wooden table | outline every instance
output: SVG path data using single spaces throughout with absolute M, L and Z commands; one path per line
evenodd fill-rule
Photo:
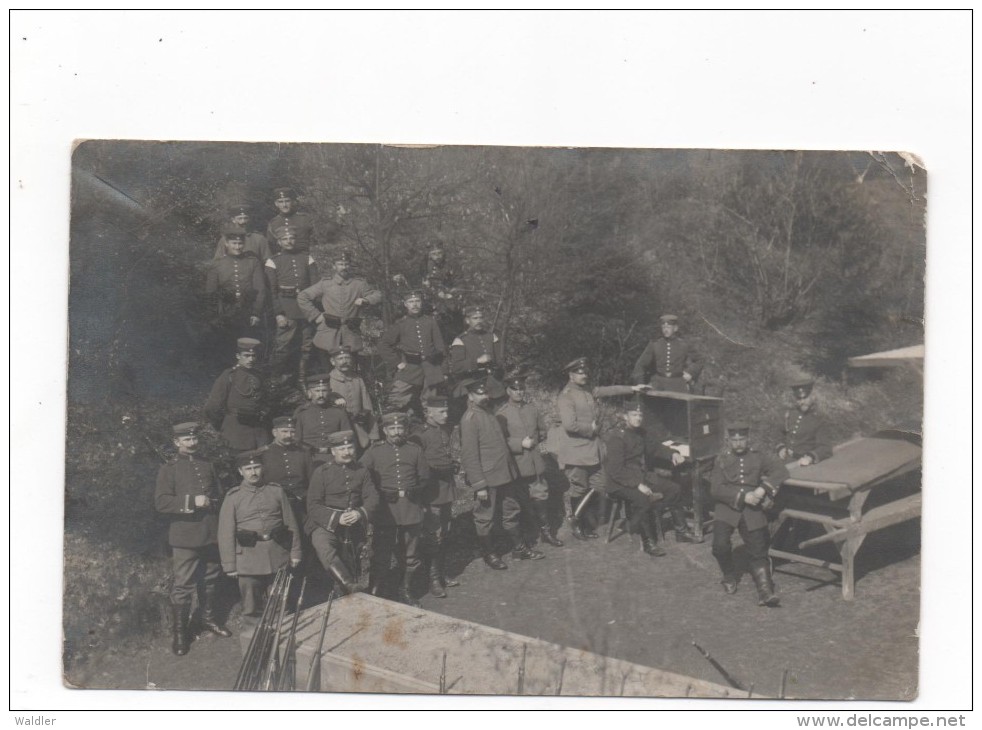
M 919 481 L 915 489 L 895 489 L 899 478 L 921 468 L 921 446 L 902 434 L 884 432 L 873 437 L 862 438 L 843 444 L 835 449 L 832 457 L 815 465 L 804 467 L 796 465 L 789 467 L 790 476 L 781 486 L 778 504 L 783 506 L 771 530 L 775 536 L 788 521 L 798 520 L 822 526 L 826 533 L 793 545 L 770 549 L 770 556 L 805 564 L 816 565 L 841 573 L 843 599 L 854 600 L 854 566 L 856 555 L 869 533 L 921 516 L 921 495 Z M 797 552 L 823 543 L 832 543 L 839 552 L 840 562 L 827 561 Z

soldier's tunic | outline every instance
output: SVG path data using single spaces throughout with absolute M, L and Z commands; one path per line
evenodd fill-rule
M 767 560 L 768 522 L 767 515 L 759 505 L 749 505 L 744 502 L 745 495 L 762 485 L 771 493 L 764 480 L 775 489 L 788 477 L 787 469 L 773 456 L 749 449 L 741 455 L 726 450 L 718 456 L 711 477 L 711 496 L 715 499 L 713 541 L 713 554 L 720 563 L 724 575 L 731 574 L 731 537 L 734 530 L 738 529 L 750 555 L 750 568 L 763 565 Z
M 453 395 L 458 396 L 466 394 L 458 383 L 469 377 L 487 375 L 487 390 L 490 397 L 494 400 L 505 395 L 506 391 L 501 381 L 503 356 L 502 346 L 497 334 L 489 331 L 485 332 L 468 330 L 455 338 L 449 347 L 449 371 L 458 384 Z M 478 364 L 477 359 L 484 355 L 490 356 L 490 361 Z
M 309 244 L 314 235 L 313 218 L 308 214 L 301 211 L 294 211 L 287 215 L 280 213 L 271 219 L 267 227 L 266 238 L 269 245 L 274 251 L 278 250 L 276 232 L 282 233 L 284 228 L 294 235 L 298 243 Z
M 216 381 L 204 406 L 205 417 L 221 435 L 230 448 L 239 451 L 257 449 L 269 441 L 269 433 L 263 422 L 263 409 L 267 386 L 261 375 L 254 369 L 236 365 L 222 373 Z
M 689 373 L 693 380 L 697 380 L 702 370 L 701 360 L 690 341 L 676 336 L 669 338 L 662 337 L 650 342 L 637 360 L 632 373 L 632 381 L 637 384 L 648 383 L 657 390 L 677 392 L 688 392 L 688 387 L 683 377 L 684 372 Z
M 298 407 L 293 414 L 296 424 L 296 438 L 298 442 L 306 445 L 314 450 L 314 457 L 315 466 L 326 459 L 325 455 L 331 453 L 328 438 L 331 433 L 352 429 L 347 413 L 343 409 L 330 406 L 322 407 L 311 401 Z
M 203 572 L 202 578 L 206 584 L 213 583 L 222 575 L 217 545 L 217 502 L 220 497 L 220 488 L 216 470 L 211 462 L 195 455 L 178 454 L 173 460 L 161 466 L 157 476 L 154 499 L 155 510 L 170 518 L 167 541 L 172 548 L 173 571 L 174 575 L 170 601 L 176 604 L 190 605 L 196 588 L 198 570 Z M 207 507 L 195 507 L 195 496 L 207 496 L 213 503 Z
M 343 466 L 332 459 L 318 467 L 313 474 L 307 494 L 307 512 L 305 530 L 310 537 L 312 545 L 322 565 L 345 583 L 352 582 L 352 575 L 356 570 L 357 548 L 364 540 L 367 525 L 378 507 L 378 496 L 368 470 L 356 461 Z M 363 516 L 354 526 L 342 526 L 339 521 L 341 514 L 350 509 L 358 510 Z M 344 548 L 347 542 L 352 549 L 346 553 Z
M 331 277 L 323 279 L 298 294 L 297 302 L 307 321 L 314 322 L 323 314 L 323 320 L 318 324 L 314 340 L 315 346 L 328 353 L 339 349 L 341 345 L 349 345 L 353 352 L 358 352 L 364 347 L 360 331 L 361 321 L 360 313 L 361 307 L 354 302 L 360 298 L 372 305 L 380 304 L 382 297 L 381 292 L 373 288 L 363 279 L 356 277 L 344 278 L 336 274 Z M 319 301 L 320 309 L 314 303 Z
M 452 516 L 451 511 L 452 504 L 457 496 L 455 475 L 457 471 L 452 452 L 452 429 L 448 426 L 441 426 L 427 423 L 415 428 L 411 439 L 420 446 L 430 471 L 430 477 L 424 497 L 427 513 L 424 518 L 424 527 L 436 545 L 442 543 L 448 534 Z
M 604 463 L 608 493 L 630 502 L 633 507 L 629 521 L 632 531 L 636 530 L 646 512 L 650 511 L 655 505 L 649 497 L 638 490 L 639 484 L 644 484 L 664 497 L 656 506 L 677 507 L 681 491 L 680 484 L 645 469 L 645 439 L 642 430 L 620 426 L 606 433 L 603 440 L 606 448 Z M 672 449 L 659 443 L 655 457 L 671 460 Z
M 243 326 L 243 322 L 247 323 L 250 316 L 262 317 L 267 299 L 267 288 L 262 262 L 254 254 L 243 254 L 239 256 L 226 256 L 212 261 L 206 279 L 206 294 L 215 299 L 219 319 L 232 325 Z
M 461 464 L 469 484 L 476 491 L 487 490 L 488 498 L 483 501 L 479 500 L 474 508 L 474 522 L 478 537 L 490 537 L 497 503 L 501 505 L 501 517 L 502 527 L 518 544 L 521 540 L 520 531 L 520 515 L 526 500 L 523 490 L 517 488 L 515 483 L 520 474 L 497 419 L 487 410 L 471 403 L 461 420 L 460 427 L 461 449 Z
M 561 440 L 556 456 L 570 483 L 568 496 L 575 499 L 584 497 L 591 489 L 603 490 L 606 483 L 600 464 L 599 420 L 600 412 L 597 398 L 632 394 L 631 386 L 600 386 L 589 390 L 569 381 L 557 398 L 557 406 L 565 438 Z
M 812 407 L 803 412 L 796 408 L 787 410 L 784 419 L 784 441 L 776 447 L 779 452 L 782 447 L 789 449 L 791 458 L 798 459 L 806 455 L 811 455 L 814 463 L 829 458 L 832 454 L 832 445 L 825 419 Z
M 283 251 L 266 260 L 265 269 L 269 281 L 274 315 L 282 315 L 289 321 L 286 327 L 277 326 L 272 356 L 272 366 L 281 372 L 292 368 L 298 355 L 310 353 L 313 345 L 314 327 L 307 319 L 297 303 L 298 294 L 320 279 L 316 262 L 307 250 L 296 250 L 291 252 Z
M 377 440 L 379 436 L 378 426 L 375 422 L 373 411 L 373 402 L 363 378 L 357 375 L 343 373 L 335 367 L 329 374 L 329 390 L 345 399 L 345 408 L 356 435 L 361 449 L 367 448 L 372 440 Z
M 297 521 L 284 490 L 274 483 L 256 487 L 243 483 L 227 492 L 222 505 L 219 518 L 218 538 L 223 570 L 228 573 L 236 572 L 243 603 L 243 615 L 254 616 L 261 614 L 264 602 L 264 593 L 275 573 L 292 559 L 298 561 L 302 558 L 301 537 Z
M 256 232 L 246 233 L 244 247 L 244 253 L 249 253 L 255 256 L 260 262 L 264 262 L 272 256 L 275 249 L 272 248 L 264 235 Z M 225 235 L 219 238 L 213 259 L 225 258 L 228 254 L 225 246 L 226 240 Z
M 443 362 L 445 345 L 435 318 L 429 315 L 406 315 L 387 329 L 378 343 L 378 353 L 393 372 L 393 380 L 388 396 L 391 408 L 406 409 L 413 400 L 417 400 L 424 389 L 433 389 L 444 381 Z M 403 369 L 398 369 L 399 364 L 404 364 Z
M 431 474 L 420 446 L 408 440 L 399 446 L 387 441 L 372 446 L 361 458 L 361 462 L 368 470 L 378 491 L 380 499 L 373 523 L 376 527 L 375 567 L 380 576 L 388 571 L 393 551 L 407 573 L 415 572 L 421 564 L 419 545 L 422 524 L 425 514 L 425 491 Z
M 427 256 L 420 270 L 420 276 L 421 286 L 427 295 L 424 311 L 432 311 L 437 320 L 441 330 L 446 338 L 450 338 L 450 333 L 461 331 L 464 325 L 462 316 L 459 296 L 454 290 L 456 283 L 456 274 L 450 265 L 445 262 L 438 263 Z
M 548 426 L 543 415 L 535 405 L 528 403 L 520 404 L 508 401 L 497 410 L 497 418 L 520 473 L 520 481 L 523 487 L 528 489 L 531 498 L 538 501 L 548 500 L 548 486 L 543 476 L 546 470 L 546 464 L 538 445 L 545 440 L 548 430 Z M 526 437 L 531 438 L 533 445 L 530 449 L 525 449 L 522 443 Z
M 264 478 L 270 483 L 277 484 L 284 489 L 297 517 L 298 521 L 302 522 L 304 517 L 307 490 L 314 468 L 309 448 L 297 443 L 286 446 L 273 442 L 264 449 L 262 456 Z

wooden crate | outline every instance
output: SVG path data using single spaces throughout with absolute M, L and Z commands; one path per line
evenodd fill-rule
M 650 447 L 669 439 L 689 445 L 690 459 L 697 462 L 712 459 L 722 450 L 724 442 L 722 418 L 723 399 L 719 398 L 664 391 L 652 391 L 644 394 L 642 402 L 645 415 L 645 431 Z

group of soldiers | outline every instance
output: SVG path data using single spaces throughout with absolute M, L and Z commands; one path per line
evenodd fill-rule
M 645 348 L 632 373 L 633 385 L 593 386 L 588 358 L 580 357 L 565 365 L 568 382 L 555 400 L 560 423 L 551 429 L 541 408 L 528 399 L 524 374 L 505 374 L 501 343 L 477 304 L 463 309 L 465 327 L 446 348 L 436 300 L 450 299 L 442 248 L 434 248 L 421 273 L 424 287 L 409 290 L 402 299 L 407 314 L 384 331 L 376 349 L 392 372 L 379 416 L 360 370 L 362 307 L 380 303 L 381 293 L 351 272 L 348 254 L 336 253 L 331 277 L 320 279 L 308 248 L 313 228 L 287 188 L 275 191 L 278 211 L 265 236 L 246 231 L 247 212 L 236 206 L 210 271 L 207 286 L 240 334 L 234 341 L 236 363 L 217 378 L 202 411 L 234 458 L 240 482 L 224 493 L 215 464 L 199 455 L 201 424 L 189 421 L 172 427 L 177 456 L 159 469 L 155 508 L 170 519 L 169 541 L 173 552 L 173 651 L 180 656 L 189 651 L 191 606 L 198 595 L 201 628 L 223 637 L 232 635 L 216 611 L 217 582 L 223 573 L 238 580 L 244 617 L 260 616 L 273 575 L 287 565 L 329 578 L 341 593 L 367 590 L 415 605 L 414 576 L 426 569 L 433 597 L 458 584 L 447 572 L 447 543 L 454 503 L 467 487 L 474 498 L 473 519 L 480 554 L 488 568 L 505 571 L 508 549 L 513 560 L 539 560 L 547 557 L 533 542 L 563 548 L 548 507 L 561 490 L 570 535 L 577 540 L 594 540 L 606 505 L 619 500 L 626 505 L 628 530 L 639 535 L 645 555 L 660 557 L 668 554 L 659 541 L 661 514 L 669 513 L 677 542 L 698 542 L 689 525 L 678 475 L 687 462 L 682 450 L 646 439 L 641 394 L 651 390 L 691 391 L 702 369 L 695 348 L 678 334 L 678 317 L 663 315 L 660 336 Z M 738 529 L 746 546 L 760 606 L 778 605 L 767 561 L 768 512 L 787 473 L 784 461 L 812 463 L 832 454 L 823 420 L 816 410 L 811 381 L 792 385 L 795 405 L 785 416 L 785 439 L 773 455 L 749 448 L 749 427 L 738 422 L 727 427 L 728 450 L 718 457 L 709 482 L 715 504 L 712 552 L 718 562 L 727 595 L 738 590 L 730 536 Z M 292 412 L 267 420 L 271 377 L 293 377 L 295 368 L 307 400 Z M 265 345 L 258 337 L 269 293 L 276 321 L 268 374 L 262 366 Z M 618 426 L 604 431 L 600 399 L 618 397 Z M 495 528 L 508 538 L 507 551 L 501 551 Z M 308 373 L 314 353 L 323 373 Z

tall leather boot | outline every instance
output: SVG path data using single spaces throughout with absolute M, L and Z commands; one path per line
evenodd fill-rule
M 232 636 L 232 632 L 224 625 L 219 622 L 216 618 L 215 608 L 217 600 L 217 586 L 214 584 L 206 584 L 204 591 L 204 599 L 202 607 L 201 623 L 203 628 L 218 636 L 227 638 Z
M 758 594 L 758 606 L 777 607 L 780 603 L 780 599 L 774 592 L 774 587 L 771 578 L 768 564 L 757 565 L 752 568 L 751 572 Z
M 737 593 L 738 580 L 731 552 L 724 555 L 715 555 L 723 577 L 721 583 L 726 594 L 731 595 Z
M 342 563 L 338 564 L 336 563 L 331 565 L 330 571 L 335 580 L 335 585 L 344 595 L 348 595 L 358 592 L 361 588 L 351 577 L 347 567 Z
M 441 572 L 436 552 L 435 550 L 430 559 L 429 569 L 430 587 L 430 594 L 438 598 L 445 598 L 447 594 L 443 586 L 441 579 Z
M 639 527 L 641 534 L 643 551 L 647 554 L 654 557 L 661 557 L 668 554 L 662 547 L 658 545 L 655 537 L 656 531 L 652 528 L 649 515 L 645 515 L 639 522 Z
M 411 589 L 412 580 L 414 573 L 407 570 L 404 571 L 402 583 L 398 591 L 398 597 L 400 602 L 413 607 L 419 607 L 419 602 L 412 596 Z
M 455 587 L 460 585 L 459 581 L 448 577 L 446 571 L 446 548 L 443 542 L 438 542 L 434 558 L 437 564 L 437 568 L 440 580 L 443 587 Z
M 173 631 L 172 652 L 178 656 L 183 656 L 187 654 L 189 650 L 189 634 L 188 629 L 190 613 L 190 604 L 177 604 L 171 603 L 172 615 L 172 627 Z
M 548 516 L 548 505 L 546 501 L 533 501 L 533 506 L 536 519 L 538 523 L 538 528 L 541 540 L 555 547 L 561 547 L 565 544 L 556 537 L 551 528 Z
M 491 568 L 495 570 L 504 570 L 508 568 L 507 564 L 494 552 L 492 544 L 492 538 L 489 536 L 479 536 L 478 541 L 484 562 Z
M 675 541 L 678 543 L 697 543 L 699 540 L 689 526 L 686 517 L 684 508 L 680 507 L 673 507 L 670 509 L 674 525 L 675 533 Z

